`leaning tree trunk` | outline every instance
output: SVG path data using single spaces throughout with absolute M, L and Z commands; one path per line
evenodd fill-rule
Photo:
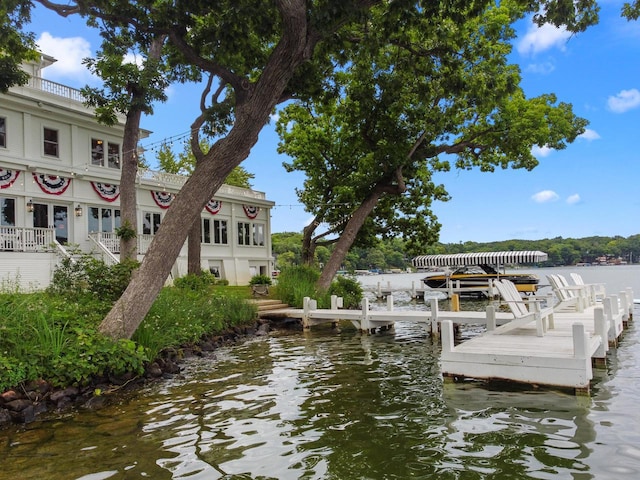
M 353 244 L 360 230 L 375 207 L 382 193 L 376 189 L 360 205 L 352 214 L 338 240 L 335 244 L 334 249 L 328 261 L 325 265 L 318 280 L 316 285 L 318 289 L 324 291 L 328 290 L 335 275 L 340 268 L 349 250 Z
M 234 126 L 226 137 L 216 142 L 196 168 L 172 203 L 140 267 L 134 274 L 126 290 L 99 326 L 101 332 L 114 338 L 130 338 L 146 315 L 162 287 L 187 237 L 188 232 L 199 217 L 203 208 L 222 184 L 231 171 L 245 159 L 258 139 L 258 134 L 267 123 L 270 115 L 282 97 L 289 82 L 298 66 L 311 56 L 313 43 L 319 39 L 308 37 L 306 11 L 302 2 L 280 2 L 278 7 L 282 10 L 283 35 L 273 51 L 257 83 L 253 84 L 242 82 L 236 92 L 237 101 Z
M 187 244 L 188 249 L 187 258 L 187 269 L 189 274 L 200 275 L 202 274 L 201 258 L 201 228 L 200 215 L 198 217 L 190 229 Z
M 101 332 L 114 338 L 130 338 L 146 315 L 167 278 L 192 226 L 200 215 L 201 210 L 222 184 L 228 173 L 248 155 L 250 147 L 256 142 L 259 128 L 254 128 L 255 133 L 253 137 L 243 134 L 230 135 L 216 144 L 207 155 L 207 160 L 198 165 L 189 179 L 183 186 L 179 194 L 173 201 L 138 270 L 134 272 L 130 284 L 100 325 Z M 224 164 L 220 164 L 214 159 L 225 158 Z
M 125 128 L 123 139 L 122 166 L 120 184 L 119 188 L 120 194 L 121 225 L 130 228 L 137 233 L 137 220 L 136 181 L 138 169 L 137 148 L 141 115 L 141 110 L 132 108 L 128 113 L 126 117 Z M 134 260 L 137 258 L 137 237 L 134 236 L 130 238 L 126 236 L 120 239 L 120 261 L 129 259 Z

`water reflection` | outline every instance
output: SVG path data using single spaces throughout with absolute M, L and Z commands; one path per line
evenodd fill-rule
M 443 383 L 439 369 L 440 345 L 431 341 L 424 325 L 398 324 L 394 330 L 374 335 L 361 335 L 347 324 L 340 333 L 320 326 L 309 333 L 284 332 L 216 352 L 216 358 L 191 359 L 181 375 L 98 412 L 85 411 L 0 433 L 0 478 L 78 479 L 87 480 L 148 478 L 161 479 L 516 479 L 528 478 L 637 479 L 640 469 L 640 415 L 636 406 L 640 395 L 640 336 L 635 321 L 618 348 L 610 351 L 607 369 L 596 372 L 592 397 L 578 397 L 557 391 L 504 387 L 494 390 L 473 382 Z

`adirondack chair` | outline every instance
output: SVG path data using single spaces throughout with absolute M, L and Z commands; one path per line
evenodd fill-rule
M 550 274 L 547 278 L 558 301 L 553 307 L 556 312 L 584 312 L 585 308 L 590 305 L 587 293 L 587 289 L 583 286 L 570 286 L 565 278 L 561 275 L 555 274 Z
M 605 285 L 601 283 L 597 284 L 586 284 L 579 273 L 570 273 L 570 276 L 573 282 L 577 286 L 584 286 L 587 290 L 590 297 L 590 303 L 594 304 L 599 301 L 602 301 L 606 296 Z
M 553 318 L 554 310 L 550 307 L 541 307 L 540 302 L 534 299 L 524 300 L 521 296 L 513 282 L 506 280 L 495 280 L 494 285 L 503 300 L 509 307 L 514 316 L 514 319 L 488 332 L 490 334 L 502 334 L 535 321 L 537 336 L 544 336 L 545 332 L 550 328 L 554 328 Z

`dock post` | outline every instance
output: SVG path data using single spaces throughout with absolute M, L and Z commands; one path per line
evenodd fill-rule
M 310 305 L 309 306 L 310 301 L 310 297 L 304 297 L 303 300 L 303 312 L 302 321 L 303 329 L 309 329 L 310 327 L 309 317 Z
M 629 306 L 629 301 L 626 290 L 619 293 L 620 303 L 620 308 L 622 312 L 622 318 L 623 326 L 626 327 L 628 322 L 629 312 L 630 311 Z
M 450 298 L 451 298 L 451 310 L 455 312 L 461 311 L 460 310 L 460 306 L 459 295 L 457 294 L 452 294 Z
M 369 302 L 367 298 L 362 298 L 362 315 L 360 329 L 364 332 L 370 333 L 371 329 L 369 319 Z
M 583 394 L 589 395 L 589 381 L 593 376 L 590 356 L 588 354 L 588 348 L 587 346 L 589 342 L 588 335 L 583 324 L 581 323 L 574 323 L 572 326 L 573 344 L 574 350 L 574 357 L 578 360 L 583 360 L 584 372 L 586 385 L 580 387 L 576 387 L 576 394 L 580 395 Z
M 389 311 L 393 311 L 394 309 L 394 300 L 393 295 L 390 294 L 387 298 L 387 310 Z
M 329 307 L 333 310 L 336 310 L 342 308 L 343 308 L 343 297 L 339 297 L 336 295 L 332 295 L 331 298 L 331 307 Z
M 486 325 L 487 331 L 490 331 L 495 330 L 496 326 L 496 310 L 494 305 L 493 304 L 489 304 L 486 309 L 487 327 Z
M 415 285 L 415 281 L 412 281 L 411 293 L 411 297 L 412 299 L 417 298 L 417 294 Z
M 441 358 L 444 360 L 448 358 L 452 352 L 454 347 L 454 338 L 453 323 L 449 320 L 445 320 L 441 322 L 442 340 L 442 349 Z
M 594 354 L 595 360 L 599 366 L 606 366 L 606 353 L 608 349 L 608 334 L 605 316 L 603 307 L 596 307 L 594 310 L 594 333 L 601 337 L 601 341 L 600 345 Z
M 430 302 L 431 316 L 431 336 L 435 338 L 439 337 L 438 323 L 438 319 L 439 307 L 437 298 L 431 298 Z

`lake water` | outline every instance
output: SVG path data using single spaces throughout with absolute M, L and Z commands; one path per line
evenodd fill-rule
M 428 337 L 424 326 L 398 323 L 394 331 L 366 336 L 345 325 L 340 332 L 317 326 L 309 332 L 280 332 L 216 352 L 216 358 L 190 360 L 180 375 L 164 383 L 152 385 L 115 405 L 96 412 L 81 411 L 0 432 L 0 479 L 234 479 L 596 479 L 640 479 L 640 331 L 637 320 L 627 330 L 619 347 L 610 352 L 606 369 L 596 370 L 591 397 L 576 397 L 565 392 L 520 387 L 488 388 L 474 381 L 443 384 L 439 368 L 439 346 Z M 640 267 L 634 266 L 533 270 L 544 280 L 545 273 L 578 271 L 587 282 L 604 282 L 611 293 L 630 286 L 640 298 Z M 360 278 L 368 289 L 380 281 L 407 289 L 423 275 L 403 274 Z M 398 295 L 399 308 L 424 308 L 423 302 L 411 302 L 407 295 Z

